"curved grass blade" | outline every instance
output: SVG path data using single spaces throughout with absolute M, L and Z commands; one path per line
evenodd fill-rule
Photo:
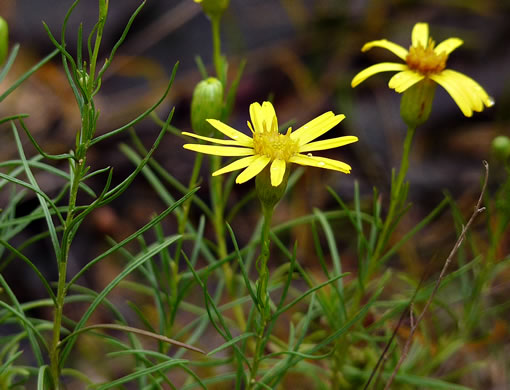
M 35 272 L 37 276 L 41 281 L 48 294 L 52 300 L 56 303 L 56 298 L 49 284 L 45 278 L 36 266 L 22 253 L 17 249 L 2 239 L 0 239 L 0 244 L 6 248 L 16 256 L 22 260 Z
M 173 84 L 175 78 L 176 72 L 178 68 L 179 62 L 174 65 L 172 72 L 170 80 L 165 91 L 159 100 L 152 106 L 140 115 L 128 123 L 116 129 L 95 138 L 90 141 L 90 146 L 119 133 L 133 126 L 145 118 L 159 106 L 164 100 L 168 94 Z
M 96 387 L 96 390 L 105 390 L 109 389 L 114 388 L 122 384 L 161 370 L 167 369 L 174 366 L 182 366 L 183 364 L 188 362 L 188 360 L 180 359 L 176 359 L 169 361 L 165 362 L 143 369 L 108 383 L 100 386 Z
M 117 50 L 121 46 L 125 39 L 135 19 L 145 5 L 147 0 L 144 0 L 131 16 L 128 22 L 125 27 L 123 32 L 121 36 L 112 49 L 110 55 L 103 66 L 98 73 L 96 80 L 100 80 L 105 72 L 111 64 Z
M 181 239 L 181 235 L 176 235 L 168 238 L 164 243 L 153 246 L 152 248 L 145 253 L 128 264 L 123 271 L 118 274 L 96 297 L 75 327 L 74 332 L 75 332 L 82 328 L 95 310 L 112 290 L 127 276 L 132 272 L 154 256 L 155 256 L 160 252 L 179 239 Z M 69 339 L 63 348 L 61 358 L 61 365 L 66 360 L 76 339 L 75 337 Z M 62 342 L 60 345 L 63 346 Z
M 0 377 L 1 377 L 3 373 L 17 358 L 23 354 L 23 351 L 19 351 L 10 356 L 0 367 Z
M 225 223 L 232 240 L 240 267 L 243 278 L 245 282 L 245 285 L 256 308 L 259 310 L 259 303 L 255 293 L 251 285 L 241 254 L 233 231 L 229 223 Z
M 40 146 L 27 128 L 24 122 L 21 117 L 18 117 L 17 119 L 25 133 L 28 137 L 30 141 L 37 151 L 44 157 L 48 159 L 55 160 L 62 160 L 72 158 L 72 159 L 76 159 L 77 158 L 73 155 L 68 153 L 56 155 L 51 155 L 46 153 Z
M 207 356 L 211 356 L 225 349 L 238 342 L 250 337 L 256 336 L 256 334 L 252 332 L 248 332 L 233 338 L 229 341 L 225 343 L 211 351 L 207 353 Z
M 66 285 L 66 290 L 70 288 L 86 271 L 94 265 L 125 245 L 135 239 L 158 223 L 162 220 L 183 203 L 199 189 L 199 186 L 191 191 L 165 210 L 158 216 L 153 219 L 147 224 L 125 239 L 100 255 L 88 263 L 79 271 L 75 275 Z
M 327 240 L 331 255 L 335 272 L 338 275 L 342 274 L 342 268 L 340 256 L 338 250 L 332 228 L 327 219 L 321 211 L 317 209 L 315 209 L 313 214 L 317 215 L 319 221 L 321 225 Z M 345 305 L 345 299 L 342 280 L 339 280 L 335 286 L 335 290 L 339 298 L 340 308 L 340 322 L 343 322 L 347 316 L 347 313 Z
M 19 311 L 0 300 L 0 306 L 4 307 L 8 311 L 15 315 L 23 324 L 27 331 L 28 337 L 32 346 L 34 353 L 39 364 L 43 365 L 43 360 L 39 346 L 33 335 L 35 335 L 39 338 L 46 349 L 49 350 L 44 337 L 26 317 L 23 312 L 24 311 Z M 3 280 L 3 276 L 2 278 L 0 274 L 0 280 Z
M 196 352 L 206 355 L 206 352 L 199 348 L 167 337 L 166 336 L 151 332 L 141 329 L 123 325 L 115 324 L 96 324 L 78 329 L 80 330 L 74 331 L 60 342 L 65 343 L 66 339 L 73 337 L 81 333 L 86 332 L 93 329 L 110 329 L 122 331 L 136 334 L 155 339 L 178 347 L 187 349 Z
M 46 377 L 45 374 L 49 367 L 48 365 L 44 365 L 39 368 L 38 373 L 37 386 L 37 390 L 44 390 L 48 387 L 45 386 L 45 381 Z
M 325 286 L 334 282 L 350 274 L 351 273 L 343 273 L 332 278 L 327 281 L 316 286 L 310 289 L 298 297 L 288 304 L 279 309 L 275 314 L 273 315 L 277 317 L 298 303 L 309 295 Z
M 10 54 L 5 64 L 1 69 L 0 74 L 0 84 L 6 76 L 13 64 L 15 60 L 20 47 L 20 45 L 16 44 L 12 49 Z
M 33 175 L 27 162 L 18 132 L 14 122 L 11 121 L 11 125 L 19 154 L 22 161 L 25 172 L 32 186 L 37 190 L 36 194 L 44 214 L 55 254 L 57 260 L 60 259 L 60 247 L 53 220 L 48 208 L 47 201 L 56 212 L 56 214 L 62 218 L 55 205 L 49 197 L 40 195 L 43 193 L 40 189 Z M 63 221 L 61 218 L 61 222 L 63 225 Z
M 8 122 L 12 120 L 15 120 L 21 118 L 26 118 L 30 116 L 27 114 L 16 114 L 18 115 L 14 115 L 6 117 L 0 119 L 0 124 L 2 124 Z
M 22 75 L 19 79 L 14 82 L 15 83 L 0 96 L 0 103 L 13 91 L 28 78 L 54 57 L 58 54 L 59 50 L 56 49 L 40 61 L 34 66 Z M 0 82 L 2 79 L 1 74 L 0 76 Z M 18 46 L 19 49 L 19 45 Z

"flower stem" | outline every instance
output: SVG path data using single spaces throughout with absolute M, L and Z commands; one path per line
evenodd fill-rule
M 406 137 L 404 143 L 400 167 L 396 180 L 392 180 L 390 200 L 389 210 L 382 229 L 381 233 L 378 238 L 377 244 L 369 266 L 368 271 L 365 275 L 366 280 L 374 270 L 381 255 L 387 243 L 393 227 L 395 220 L 396 213 L 399 211 L 406 201 L 406 193 L 404 190 L 404 182 L 409 166 L 409 154 L 413 138 L 415 131 L 415 127 L 408 127 Z
M 214 217 L 213 224 L 216 236 L 217 246 L 217 254 L 219 261 L 227 256 L 227 250 L 225 232 L 225 227 L 224 212 L 225 202 L 223 198 L 222 176 L 212 176 L 211 181 L 211 186 L 210 191 Z M 227 291 L 231 298 L 236 298 L 234 274 L 230 262 L 226 262 L 222 264 L 223 275 L 224 274 Z M 243 331 L 246 329 L 246 320 L 241 305 L 235 305 L 233 308 L 235 318 L 240 330 Z M 218 170 L 221 164 L 221 158 L 217 156 L 211 156 L 210 164 L 211 172 Z
M 74 172 L 72 176 L 72 181 L 69 198 L 68 208 L 61 245 L 61 255 L 58 261 L 58 279 L 56 300 L 54 316 L 52 341 L 50 349 L 50 369 L 51 375 L 55 389 L 60 389 L 60 361 L 59 350 L 61 326 L 63 313 L 64 302 L 66 294 L 66 277 L 69 254 L 73 234 L 72 229 L 76 204 L 77 195 L 82 176 L 83 169 L 85 166 L 85 156 L 79 156 L 77 164 L 74 168 Z
M 172 273 L 170 283 L 171 294 L 173 302 L 172 305 L 176 305 L 177 303 L 179 275 L 179 263 L 183 242 L 182 237 L 177 243 L 175 252 L 171 267 L 171 271 Z M 192 172 L 188 186 L 188 191 L 191 191 L 197 184 L 203 159 L 203 154 L 198 153 L 196 156 Z M 189 213 L 191 207 L 192 199 L 188 199 L 182 206 L 182 213 L 179 219 L 178 226 L 178 234 L 183 234 L 186 228 L 186 225 L 188 221 Z M 171 310 L 171 317 L 169 320 L 170 327 L 172 327 L 175 317 L 176 310 Z
M 222 64 L 221 57 L 221 46 L 220 31 L 220 27 L 221 15 L 215 15 L 211 17 L 211 22 L 213 45 L 213 61 L 217 77 L 224 84 Z
M 260 254 L 256 262 L 257 269 L 259 273 L 257 284 L 257 294 L 260 318 L 257 324 L 257 328 L 256 343 L 252 366 L 250 372 L 250 377 L 247 389 L 251 390 L 255 384 L 259 364 L 262 357 L 266 342 L 265 334 L 270 315 L 269 311 L 268 280 L 269 274 L 267 265 L 270 253 L 270 244 L 269 233 L 274 209 L 266 206 L 262 204 L 264 219 L 261 235 L 260 244 Z

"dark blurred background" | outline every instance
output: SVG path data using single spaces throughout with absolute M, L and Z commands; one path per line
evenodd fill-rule
M 469 210 L 477 195 L 483 170 L 481 160 L 491 160 L 490 145 L 496 134 L 509 134 L 510 106 L 510 53 L 508 41 L 510 34 L 510 2 L 505 0 L 350 1 L 318 0 L 231 0 L 231 5 L 222 21 L 222 52 L 230 59 L 229 80 L 233 78 L 241 60 L 246 58 L 247 64 L 230 125 L 247 132 L 248 107 L 251 102 L 273 99 L 280 123 L 292 120 L 299 125 L 326 111 L 346 114 L 347 119 L 329 133 L 333 136 L 353 134 L 359 137 L 359 143 L 324 154 L 348 162 L 354 168 L 350 177 L 325 170 L 306 170 L 301 182 L 278 208 L 275 223 L 311 212 L 314 207 L 325 209 L 337 207 L 325 189 L 328 184 L 348 202 L 352 200 L 355 179 L 359 181 L 362 194 L 370 198 L 373 186 L 378 186 L 387 205 L 391 168 L 398 165 L 406 129 L 399 116 L 399 95 L 387 87 L 390 73 L 376 75 L 354 89 L 349 82 L 357 72 L 377 62 L 400 60 L 382 48 L 360 53 L 364 42 L 384 38 L 409 47 L 412 27 L 418 22 L 429 22 L 432 37 L 438 42 L 449 37 L 460 37 L 465 43 L 450 56 L 447 66 L 475 78 L 496 100 L 495 106 L 466 119 L 450 96 L 439 86 L 430 120 L 418 129 L 413 146 L 408 177 L 411 183 L 410 198 L 414 205 L 409 217 L 403 224 L 403 231 L 432 210 L 443 197 L 443 190 L 449 190 L 462 207 Z M 210 23 L 193 0 L 148 0 L 106 76 L 96 103 L 101 111 L 98 132 L 102 133 L 128 122 L 155 102 L 163 92 L 174 64 L 180 62 L 176 80 L 168 98 L 157 111 L 162 118 L 175 106 L 174 126 L 190 131 L 189 106 L 194 85 L 201 79 L 193 57 L 200 55 L 212 74 Z M 63 153 L 73 146 L 75 134 L 80 124 L 77 107 L 58 58 L 37 73 L 0 105 L 0 117 L 20 113 L 30 114 L 27 124 L 47 153 Z M 120 240 L 148 221 L 149 216 L 163 209 L 164 205 L 142 176 L 113 204 L 94 213 L 84 225 L 73 246 L 70 274 L 106 248 L 105 234 Z M 0 89 L 4 90 L 20 75 L 54 49 L 41 24 L 44 20 L 57 38 L 65 14 L 72 0 L 1 0 L 0 13 L 9 23 L 11 45 L 19 41 L 21 49 L 15 65 Z M 118 149 L 119 142 L 131 143 L 127 132 L 92 148 L 88 158 L 94 169 L 110 165 L 115 167 L 115 181 L 120 182 L 134 167 Z M 195 156 L 182 148 L 183 140 L 168 134 L 156 154 L 156 159 L 178 179 L 187 182 Z M 101 58 L 105 58 L 140 1 L 136 0 L 111 1 Z M 97 1 L 87 0 L 80 3 L 70 19 L 67 34 L 68 50 L 75 53 L 78 24 L 82 22 L 87 34 L 97 19 Z M 258 203 L 253 199 L 232 222 L 242 244 L 247 241 L 258 215 Z M 13 262 L 7 269 L 11 282 L 24 300 L 40 293 L 35 283 L 28 282 Z M 423 237 L 423 250 L 428 254 L 434 238 L 452 238 L 454 234 L 450 218 Z M 0 125 L 0 160 L 17 158 L 8 124 Z M 159 129 L 152 121 L 145 121 L 135 129 L 146 145 L 151 145 Z M 56 271 L 49 246 L 32 254 L 50 275 Z M 112 279 L 106 263 L 102 270 L 89 273 L 89 283 L 100 287 Z M 46 191 L 55 193 L 62 183 L 42 172 L 36 177 Z M 233 204 L 252 189 L 252 183 L 235 187 L 231 200 Z M 18 212 L 27 213 L 37 205 L 37 199 L 28 197 Z M 306 234 L 296 231 L 303 252 L 310 244 Z M 201 196 L 207 198 L 207 171 L 204 167 Z M 27 235 L 44 228 L 43 223 L 31 225 Z M 175 232 L 175 220 L 169 219 L 164 228 Z M 35 152 L 25 137 L 26 152 L 31 155 Z M 339 231 L 339 240 L 348 240 L 350 233 Z M 498 165 L 490 165 L 497 181 Z M 5 204 L 8 194 L 0 194 L 0 201 Z M 103 183 L 99 180 L 93 187 L 99 188 Z

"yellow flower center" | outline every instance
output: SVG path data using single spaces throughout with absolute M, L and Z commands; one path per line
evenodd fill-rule
M 274 122 L 269 131 L 263 121 L 263 131 L 255 131 L 253 135 L 253 145 L 255 153 L 259 155 L 264 155 L 268 157 L 272 160 L 280 159 L 281 160 L 287 161 L 298 152 L 299 148 L 297 143 L 290 138 L 291 128 L 289 128 L 286 134 L 279 133 Z
M 408 54 L 406 58 L 406 62 L 410 69 L 418 72 L 425 76 L 427 75 L 440 73 L 446 66 L 446 61 L 449 56 L 445 53 L 437 54 L 434 50 L 435 42 L 431 39 L 429 39 L 428 45 L 424 48 L 421 44 L 417 46 L 411 46 Z

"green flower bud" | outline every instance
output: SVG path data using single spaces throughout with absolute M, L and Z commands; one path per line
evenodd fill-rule
M 88 73 L 84 70 L 78 70 L 78 82 L 85 91 L 86 91 L 88 87 L 89 77 Z
M 0 65 L 2 65 L 5 60 L 7 56 L 8 50 L 8 25 L 6 21 L 0 15 Z
M 223 87 L 220 81 L 215 78 L 211 77 L 198 83 L 194 90 L 191 105 L 191 121 L 193 130 L 198 134 L 204 136 L 209 136 L 213 134 L 215 130 L 205 119 L 220 119 L 223 106 Z
M 435 93 L 436 83 L 426 78 L 406 90 L 403 94 L 401 100 L 401 105 L 400 109 L 402 118 L 408 126 L 414 128 L 426 122 L 430 114 Z
M 201 4 L 204 12 L 210 17 L 221 16 L 224 11 L 228 8 L 230 0 L 193 0 L 197 3 Z
M 503 161 L 506 161 L 509 157 L 510 159 L 510 138 L 506 136 L 501 135 L 496 137 L 495 137 L 492 142 L 492 149 L 494 153 L 495 156 L 499 159 Z
M 286 169 L 282 182 L 276 187 L 271 184 L 271 180 L 270 165 L 267 165 L 256 177 L 256 192 L 259 199 L 262 205 L 264 213 L 267 211 L 272 211 L 276 205 L 284 195 L 287 185 L 290 169 Z

